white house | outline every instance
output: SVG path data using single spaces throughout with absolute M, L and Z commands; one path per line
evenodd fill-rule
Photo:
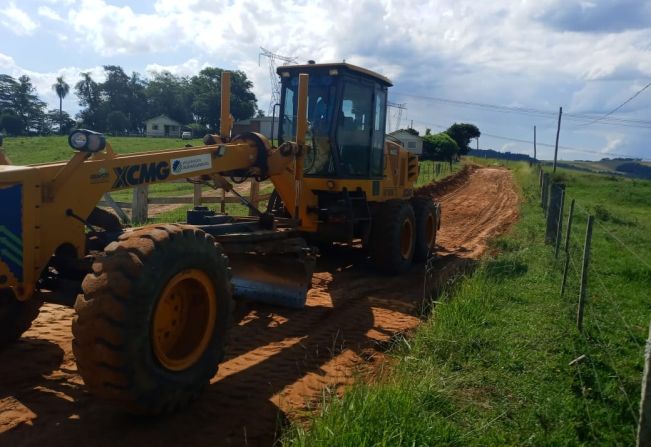
M 423 140 L 420 136 L 414 135 L 404 130 L 397 130 L 389 134 L 400 141 L 403 146 L 410 152 L 417 155 L 422 155 L 423 149 Z
M 236 122 L 234 125 L 232 133 L 234 135 L 246 132 L 256 132 L 261 134 L 270 139 L 272 135 L 272 117 L 266 116 L 262 117 L 253 118 Z M 274 139 L 278 137 L 279 118 L 275 116 L 273 135 Z
M 180 138 L 181 124 L 172 119 L 165 114 L 145 120 L 146 128 L 146 135 L 149 137 L 169 137 Z

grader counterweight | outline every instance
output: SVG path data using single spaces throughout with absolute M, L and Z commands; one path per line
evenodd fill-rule
M 83 380 L 94 395 L 134 412 L 155 413 L 171 411 L 192 401 L 213 376 L 222 357 L 230 319 L 233 296 L 293 307 L 304 306 L 317 252 L 310 244 L 361 242 L 380 271 L 396 274 L 406 271 L 414 260 L 422 260 L 433 247 L 439 222 L 438 206 L 426 199 L 413 197 L 413 186 L 418 174 L 417 158 L 396 143 L 385 140 L 386 93 L 391 81 L 380 75 L 348 64 L 311 64 L 279 68 L 282 86 L 277 148 L 262 134 L 248 133 L 231 137 L 232 122 L 229 111 L 230 73 L 223 73 L 220 132 L 205 136 L 203 146 L 118 156 L 102 134 L 84 130 L 73 131 L 68 141 L 76 154 L 68 162 L 16 167 L 0 155 L 0 344 L 17 339 L 30 325 L 43 301 L 75 302 L 73 349 Z M 123 228 L 115 216 L 95 206 L 105 192 L 185 178 L 215 188 L 232 188 L 229 178 L 271 179 L 275 189 L 266 211 L 256 211 L 256 217 L 234 217 L 203 209 L 189 210 L 187 223 Z

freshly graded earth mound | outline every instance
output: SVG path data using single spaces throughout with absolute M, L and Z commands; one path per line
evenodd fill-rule
M 247 445 L 271 445 L 277 432 L 288 419 L 300 419 L 313 410 L 326 390 L 340 392 L 357 377 L 370 377 L 383 363 L 383 354 L 393 338 L 418 326 L 423 282 L 423 266 L 416 266 L 402 277 L 385 277 L 374 272 L 358 248 L 334 247 L 320 258 L 305 310 L 291 310 L 250 303 L 240 305 L 238 311 L 239 322 L 232 330 L 225 361 L 203 396 L 186 411 L 166 417 L 147 418 L 121 414 L 94 401 L 86 391 L 76 368 L 71 346 L 72 309 L 52 304 L 45 305 L 34 325 L 19 342 L 0 351 L 0 446 L 142 446 L 186 445 L 199 446 Z M 519 200 L 510 172 L 504 169 L 468 167 L 444 181 L 421 188 L 419 194 L 430 195 L 442 204 L 442 222 L 438 237 L 439 253 L 447 263 L 478 258 L 485 250 L 488 239 L 504 231 L 517 219 Z

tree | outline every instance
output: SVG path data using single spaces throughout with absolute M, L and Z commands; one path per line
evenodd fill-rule
M 79 100 L 79 105 L 84 108 L 76 115 L 82 120 L 85 127 L 97 130 L 102 130 L 105 122 L 101 108 L 102 100 L 100 87 L 92 78 L 89 72 L 81 73 L 82 78 L 75 86 L 75 92 Z
M 107 127 L 113 134 L 118 135 L 128 128 L 130 123 L 129 119 L 125 113 L 119 110 L 115 110 L 108 113 L 107 118 Z
M 43 131 L 47 133 L 55 132 L 61 134 L 66 134 L 70 132 L 74 127 L 76 123 L 70 116 L 67 112 L 54 109 L 47 111 L 45 118 L 46 122 Z
M 4 112 L 13 111 L 13 97 L 14 93 L 17 88 L 18 84 L 14 78 L 8 75 L 4 74 L 0 74 L 0 113 Z
M 70 87 L 64 80 L 62 76 L 57 77 L 56 83 L 52 85 L 52 88 L 56 93 L 59 98 L 60 102 L 59 109 L 59 126 L 60 134 L 63 127 L 63 120 L 62 101 L 65 97 L 69 93 Z
M 445 132 L 442 132 L 437 134 L 431 134 L 423 136 L 423 152 L 425 157 L 433 160 L 448 161 L 452 166 L 452 162 L 460 151 L 460 149 L 456 142 Z
M 5 112 L 0 115 L 0 131 L 1 131 L 10 135 L 20 135 L 23 130 L 23 124 L 21 119 L 16 115 L 10 112 Z
M 192 95 L 192 112 L 198 122 L 215 129 L 219 128 L 220 112 L 220 102 L 221 76 L 224 70 L 216 67 L 205 67 L 197 76 L 193 76 L 190 80 Z M 256 98 L 251 89 L 253 85 L 244 72 L 235 70 L 232 74 L 231 83 L 231 113 L 236 120 L 243 120 L 253 117 L 257 110 Z
M 470 149 L 469 144 L 471 139 L 475 138 L 479 138 L 481 134 L 479 130 L 475 125 L 466 123 L 455 123 L 445 131 L 458 145 L 460 155 L 466 155 Z
M 164 114 L 177 121 L 183 124 L 193 122 L 194 118 L 192 112 L 192 96 L 190 82 L 186 77 L 178 77 L 168 72 L 161 72 L 154 74 L 152 79 L 147 83 L 143 93 L 147 99 L 147 104 L 148 118 L 159 115 Z
M 21 133 L 30 132 L 38 132 L 42 126 L 45 114 L 44 111 L 46 104 L 37 97 L 35 90 L 28 75 L 19 77 L 12 93 L 12 105 L 11 109 L 15 115 L 19 117 L 22 123 L 22 129 Z

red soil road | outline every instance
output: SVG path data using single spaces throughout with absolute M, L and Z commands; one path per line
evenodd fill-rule
M 0 351 L 0 446 L 101 446 L 182 445 L 205 446 L 238 445 L 271 445 L 280 428 L 290 420 L 301 420 L 315 408 L 324 392 L 340 392 L 358 376 L 376 371 L 383 361 L 383 353 L 394 337 L 409 331 L 418 325 L 417 309 L 422 292 L 423 267 L 415 267 L 406 276 L 387 278 L 374 273 L 358 249 L 335 249 L 320 259 L 305 309 L 300 311 L 247 303 L 240 308 L 241 321 L 233 329 L 225 361 L 203 396 L 186 411 L 165 417 L 147 418 L 121 414 L 94 401 L 84 388 L 71 351 L 71 308 L 46 304 L 36 322 L 20 341 Z M 506 230 L 517 218 L 519 200 L 509 170 L 474 167 L 430 188 L 431 192 L 441 191 L 442 223 L 439 235 L 440 253 L 449 260 L 480 257 L 486 246 L 488 239 Z

